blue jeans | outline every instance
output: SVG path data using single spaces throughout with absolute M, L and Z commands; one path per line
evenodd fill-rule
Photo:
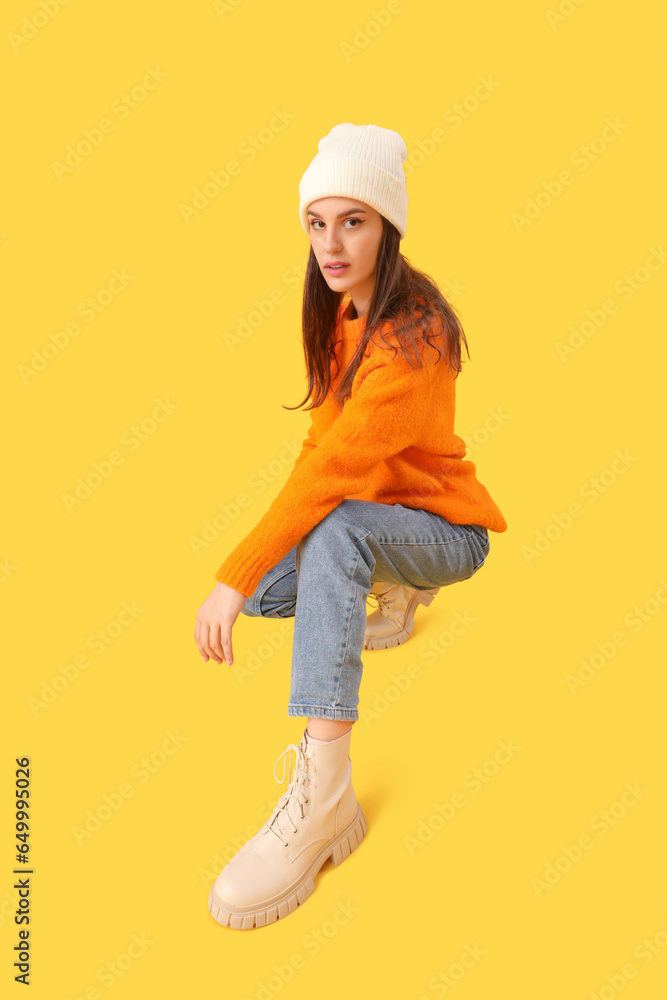
M 244 615 L 277 618 L 295 617 L 288 715 L 352 721 L 358 720 L 358 700 L 363 667 L 361 657 L 366 626 L 366 600 L 375 581 L 399 584 L 422 590 L 445 586 L 471 578 L 483 564 L 490 548 L 487 528 L 472 524 L 450 524 L 445 518 L 424 510 L 346 498 L 294 546 L 262 579 L 241 610 Z

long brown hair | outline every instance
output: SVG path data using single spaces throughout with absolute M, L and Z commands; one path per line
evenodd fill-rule
M 374 333 L 388 320 L 405 357 L 413 364 L 406 348 L 411 348 L 421 368 L 420 345 L 426 342 L 437 352 L 436 364 L 445 355 L 456 379 L 462 368 L 462 344 L 470 358 L 467 341 L 460 321 L 454 309 L 431 278 L 413 265 L 400 251 L 400 235 L 396 227 L 382 216 L 383 232 L 378 251 L 375 272 L 376 277 L 364 330 L 356 350 L 334 395 L 340 404 L 349 397 L 355 374 L 363 359 L 367 345 Z M 293 407 L 282 405 L 286 409 L 298 409 L 308 401 L 315 390 L 312 402 L 306 411 L 321 405 L 327 396 L 333 379 L 338 375 L 339 367 L 332 374 L 331 361 L 335 359 L 335 340 L 337 313 L 345 293 L 332 291 L 323 276 L 311 246 L 305 278 L 302 312 L 303 347 L 308 379 L 308 391 L 305 400 Z M 432 339 L 434 332 L 445 335 L 444 351 Z

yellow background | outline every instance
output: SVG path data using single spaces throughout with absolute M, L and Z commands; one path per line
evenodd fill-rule
M 185 996 L 248 998 L 319 996 L 583 998 L 662 998 L 667 978 L 664 743 L 666 555 L 664 541 L 664 324 L 657 324 L 665 284 L 664 123 L 664 27 L 650 3 L 600 3 L 539 3 L 277 4 L 262 0 L 194 4 L 43 2 L 11 2 L 3 8 L 4 173 L 0 247 L 4 283 L 2 612 L 3 632 L 1 975 L 14 996 L 13 839 L 14 757 L 32 757 L 32 995 L 38 998 Z M 292 624 L 239 617 L 233 634 L 237 671 L 202 662 L 193 639 L 195 616 L 223 559 L 259 519 L 290 473 L 284 443 L 302 442 L 310 416 L 281 407 L 297 403 L 306 387 L 300 336 L 301 280 L 309 243 L 297 215 L 299 179 L 331 126 L 346 121 L 392 127 L 406 139 L 410 203 L 403 254 L 453 293 L 472 351 L 458 384 L 457 430 L 510 528 L 494 535 L 485 569 L 418 612 L 414 636 L 397 649 L 366 654 L 360 706 L 386 706 L 352 731 L 353 780 L 370 828 L 361 846 L 339 870 L 326 863 L 311 899 L 286 919 L 247 934 L 220 928 L 207 913 L 207 894 L 222 857 L 256 831 L 280 793 L 272 763 L 306 723 L 287 716 Z M 242 168 L 186 222 L 182 206 L 233 158 Z M 70 512 L 63 498 L 116 451 L 120 464 Z M 446 637 L 457 612 L 475 620 L 432 664 L 424 644 Z M 280 302 L 235 347 L 228 337 L 272 292 Z M 57 167 L 86 132 L 100 141 L 69 171 Z M 448 823 L 432 817 L 458 790 L 467 802 Z M 558 350 L 588 320 L 594 324 L 564 361 Z M 521 748 L 500 768 L 490 764 L 501 740 Z M 84 840 L 76 830 L 98 809 L 106 819 Z M 466 776 L 485 765 L 493 774 L 476 794 Z M 589 681 L 572 690 L 566 680 L 593 658 Z M 404 692 L 392 687 L 413 663 L 421 673 Z M 466 945 L 480 957 L 455 981 Z M 597 326 L 592 318 L 609 299 L 616 310 Z M 170 401 L 170 414 L 150 423 L 159 400 Z M 248 136 L 261 136 L 258 156 L 248 158 Z M 102 307 L 92 320 L 82 304 L 90 296 Z M 73 321 L 80 332 L 48 348 Z M 252 498 L 246 510 L 232 508 L 242 491 Z M 642 790 L 619 806 L 627 783 Z M 516 224 L 537 198 L 532 221 Z M 565 169 L 573 181 L 554 194 Z M 98 629 L 112 641 L 94 646 Z

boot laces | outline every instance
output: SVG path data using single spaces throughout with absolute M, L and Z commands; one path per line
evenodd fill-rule
M 274 779 L 282 784 L 285 780 L 287 756 L 291 751 L 295 751 L 295 768 L 293 772 L 290 759 L 290 773 L 288 781 L 288 789 L 276 807 L 271 818 L 268 822 L 268 829 L 278 837 L 286 847 L 290 844 L 283 839 L 285 834 L 280 825 L 280 819 L 288 818 L 294 833 L 298 832 L 292 813 L 298 811 L 300 819 L 304 818 L 303 805 L 309 801 L 306 795 L 305 784 L 311 784 L 316 787 L 312 779 L 307 773 L 309 761 L 314 755 L 313 751 L 307 753 L 297 744 L 291 743 L 278 757 L 274 765 Z M 281 778 L 276 775 L 276 767 L 281 758 L 283 759 L 283 772 Z
M 396 622 L 400 620 L 398 612 L 392 608 L 392 598 L 396 597 L 396 585 L 395 585 L 382 594 L 376 594 L 371 591 L 368 596 L 378 603 L 374 606 L 378 608 L 382 615 L 387 618 Z M 371 607 L 373 605 L 371 600 Z

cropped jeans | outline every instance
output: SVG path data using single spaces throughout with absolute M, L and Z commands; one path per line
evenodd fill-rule
M 440 515 L 419 509 L 346 498 L 308 533 L 264 575 L 241 609 L 244 615 L 274 618 L 295 617 L 288 715 L 351 721 L 358 720 L 359 691 L 363 668 L 361 657 L 366 626 L 366 602 L 374 581 L 399 584 L 422 590 L 446 586 L 471 578 L 483 564 L 490 548 L 487 528 L 473 524 L 452 524 Z

